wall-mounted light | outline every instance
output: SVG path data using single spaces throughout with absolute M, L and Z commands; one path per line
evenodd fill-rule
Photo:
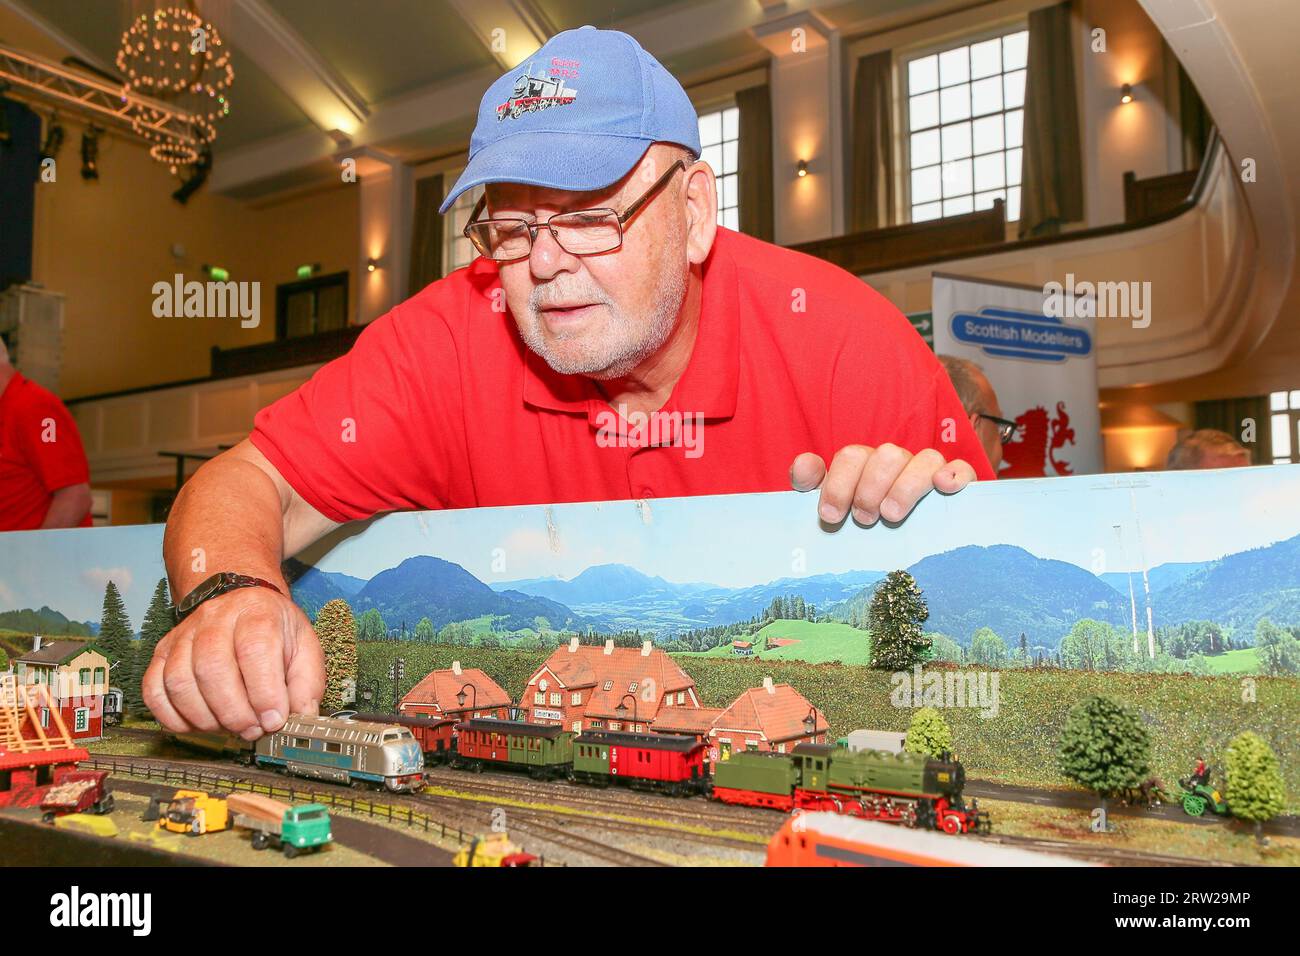
M 367 259 L 366 268 L 367 266 L 367 271 L 371 273 L 375 272 L 378 267 L 377 260 L 372 257 Z
M 808 175 L 808 165 L 806 160 L 800 159 L 797 164 L 797 176 L 802 179 Z
M 202 272 L 209 277 L 212 281 L 224 282 L 229 280 L 229 274 L 228 270 L 222 267 L 209 265 L 201 265 Z
M 304 264 L 297 267 L 296 272 L 297 278 L 304 280 L 309 279 L 321 270 L 321 266 L 318 262 L 313 264 Z
M 1131 84 L 1125 83 L 1122 87 L 1120 100 L 1121 104 L 1127 105 L 1133 101 L 1133 96 Z
M 96 126 L 92 125 L 84 130 L 81 142 L 81 156 L 82 160 L 81 175 L 84 180 L 98 180 L 99 176 L 97 164 L 98 152 L 98 138 L 101 131 Z

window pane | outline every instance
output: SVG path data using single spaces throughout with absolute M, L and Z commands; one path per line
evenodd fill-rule
M 909 102 L 910 110 L 910 116 L 909 129 L 914 130 L 919 130 L 938 125 L 939 117 L 938 93 L 927 93 L 922 95 L 911 97 Z
M 737 166 L 738 140 L 732 140 L 724 141 L 723 146 L 722 172 L 725 174 L 737 172 Z
M 973 122 L 973 151 L 977 154 L 989 152 L 1002 149 L 1004 144 L 1003 129 L 1004 121 L 1001 115 L 981 117 Z
M 973 201 L 971 196 L 965 196 L 954 199 L 944 201 L 944 216 L 962 215 L 973 211 Z
M 971 84 L 972 111 L 974 115 L 983 115 L 1002 110 L 1002 82 L 1000 77 L 992 77 L 987 79 L 977 81 Z
M 1023 113 L 1022 109 L 1005 113 L 1006 125 L 1006 147 L 1011 148 L 1021 147 L 1023 143 L 1022 139 Z
M 699 129 L 701 145 L 706 146 L 719 143 L 722 138 L 722 121 L 721 114 L 717 112 L 703 114 L 699 118 Z
M 1028 31 L 1022 31 L 1002 38 L 1003 50 L 1003 69 L 1009 71 L 1024 68 L 1027 62 Z
M 914 94 L 928 92 L 938 88 L 938 58 L 936 54 L 910 61 L 908 69 L 908 94 Z
M 912 171 L 911 183 L 911 198 L 914 204 L 928 203 L 941 197 L 941 184 L 940 169 L 938 165 Z
M 703 147 L 701 157 L 713 170 L 716 175 L 722 175 L 722 149 L 720 144 L 716 144 Z
M 1294 390 L 1290 392 L 1290 409 L 1300 409 L 1300 390 Z
M 971 156 L 971 125 L 967 122 L 949 125 L 942 128 L 942 157 L 944 161 L 964 158 Z
M 939 63 L 940 85 L 944 87 L 966 82 L 970 79 L 969 62 L 969 54 L 967 46 L 944 52 L 939 55 Z
M 1020 187 L 1017 186 L 1007 189 L 1007 209 L 1006 214 L 1008 222 L 1017 221 L 1020 217 Z
M 937 202 L 912 207 L 912 222 L 920 222 L 940 218 L 942 214 L 942 204 Z
M 1006 181 L 1008 185 L 1019 185 L 1021 180 L 1022 156 L 1022 149 L 1009 150 L 1005 153 L 1006 161 Z
M 723 140 L 738 139 L 738 133 L 739 111 L 737 107 L 731 107 L 722 111 Z
M 1276 411 L 1286 410 L 1287 406 L 1287 391 L 1270 393 L 1270 411 Z
M 724 227 L 734 231 L 739 231 L 738 216 L 738 209 L 732 208 L 724 211 L 723 220 Z
M 1291 456 L 1291 437 L 1289 423 L 1289 416 L 1285 414 L 1272 416 L 1272 440 L 1273 452 L 1275 456 Z
M 971 75 L 972 79 L 992 76 L 1001 72 L 1001 40 L 996 38 L 985 42 L 972 45 L 970 49 L 971 67 Z
M 919 133 L 911 135 L 910 160 L 913 167 L 921 167 L 938 163 L 940 159 L 940 135 L 939 130 L 934 129 Z
M 1021 70 L 1013 73 L 1004 74 L 1004 97 L 1007 109 L 1024 106 L 1025 71 Z
M 940 94 L 941 106 L 941 117 L 943 123 L 967 119 L 970 115 L 970 87 L 965 84 L 941 90 Z
M 984 191 L 999 188 L 1005 185 L 1005 164 L 1002 156 L 994 154 L 979 157 L 974 160 L 974 187 L 976 191 Z
M 1005 190 L 993 190 L 988 192 L 976 194 L 975 199 L 975 210 L 981 210 L 991 209 L 995 199 L 1005 199 Z
M 944 164 L 942 174 L 944 198 L 948 198 L 972 192 L 972 169 L 970 160 L 966 159 Z

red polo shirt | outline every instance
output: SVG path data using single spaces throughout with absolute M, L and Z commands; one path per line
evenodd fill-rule
M 503 299 L 495 263 L 481 258 L 430 286 L 370 324 L 349 353 L 325 366 L 299 389 L 259 412 L 251 439 L 306 501 L 328 518 L 341 522 L 388 511 L 790 490 L 789 467 L 798 453 L 815 452 L 828 462 L 844 445 L 892 442 L 914 451 L 930 447 L 972 463 L 982 480 L 994 475 L 941 365 L 898 310 L 861 280 L 818 259 L 720 228 L 704 270 L 699 332 L 688 366 L 656 420 L 623 427 L 590 378 L 557 374 L 520 341 L 511 315 L 492 306 Z
M 88 464 L 75 422 L 61 401 L 45 388 L 16 372 L 0 396 L 0 531 L 38 529 L 43 522 L 51 504 L 53 493 L 63 488 L 89 482 Z M 88 512 L 79 524 L 90 527 L 91 519 Z

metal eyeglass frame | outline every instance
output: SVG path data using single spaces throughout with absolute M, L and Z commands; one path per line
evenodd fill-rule
M 486 193 L 478 200 L 462 233 L 486 259 L 497 262 L 510 261 L 525 258 L 530 254 L 538 232 L 542 227 L 546 227 L 557 244 L 568 254 L 578 256 L 606 254 L 620 249 L 623 243 L 624 227 L 636 212 L 654 198 L 666 185 L 678 169 L 684 169 L 689 165 L 686 159 L 678 158 L 653 185 L 620 214 L 611 207 L 596 207 L 562 212 L 554 215 L 543 221 L 530 220 L 518 217 L 491 218 L 477 221 L 478 216 L 486 206 Z M 593 213 L 613 213 L 618 226 L 619 234 L 617 244 L 607 249 L 588 252 L 572 252 L 564 246 L 551 223 L 554 218 Z M 529 250 L 522 255 L 504 259 L 496 259 L 483 249 L 471 234 L 471 228 L 488 223 L 521 223 L 527 228 L 529 240 Z
M 982 412 L 974 413 L 979 417 L 990 421 L 997 425 L 1000 441 L 1005 444 L 1010 441 L 1014 436 L 1019 427 L 1018 422 L 995 416 Z

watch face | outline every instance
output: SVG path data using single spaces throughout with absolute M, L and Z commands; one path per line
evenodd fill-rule
M 197 586 L 183 600 L 178 608 L 178 613 L 185 614 L 192 610 L 200 603 L 218 592 L 225 583 L 227 575 L 223 572 L 212 575 Z

